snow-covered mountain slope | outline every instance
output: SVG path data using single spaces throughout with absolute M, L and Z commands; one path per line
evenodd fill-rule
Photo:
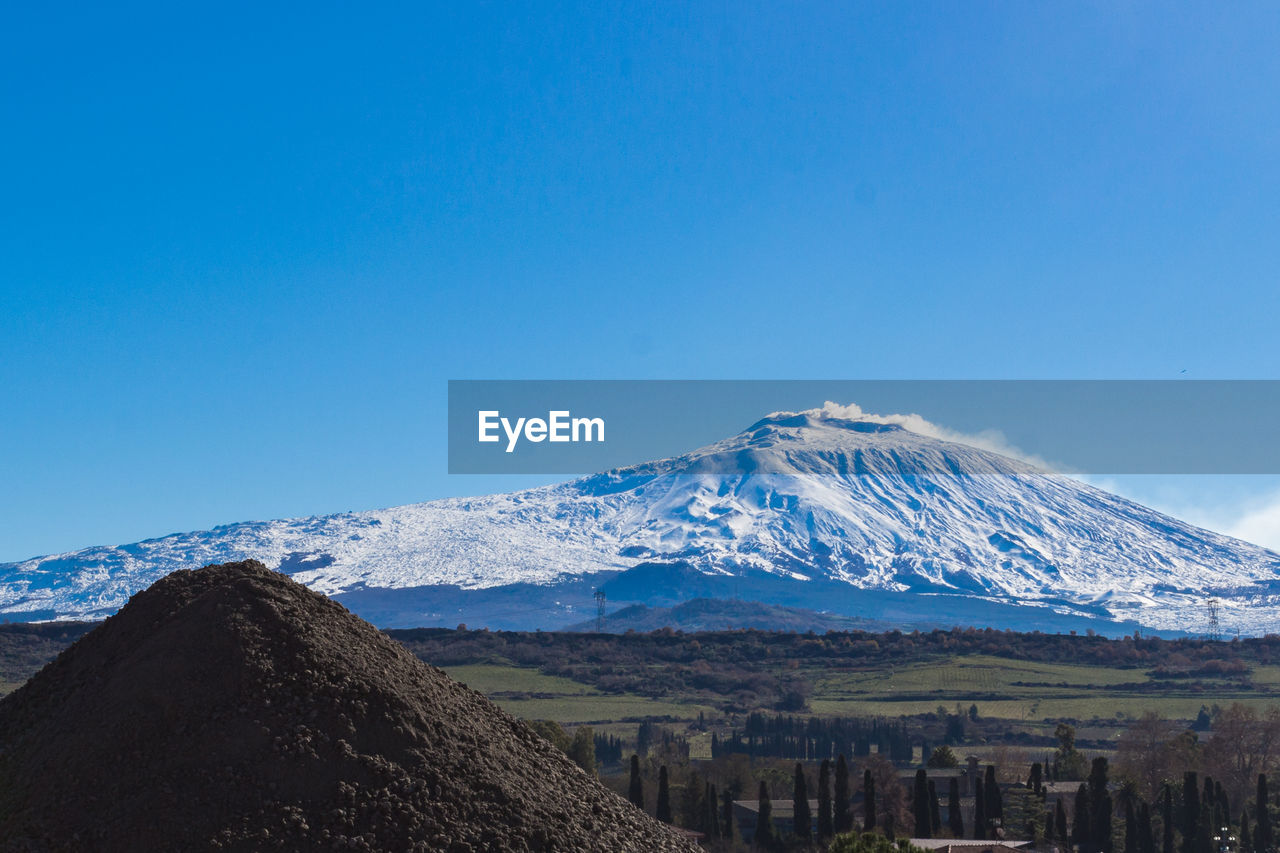
M 325 594 L 450 584 L 474 590 L 518 583 L 547 584 L 651 561 L 681 560 L 707 573 L 840 581 L 851 589 L 946 594 L 1106 614 L 1156 628 L 1203 630 L 1207 595 L 1220 599 L 1221 623 L 1246 633 L 1280 630 L 1280 555 L 1185 523 L 1087 485 L 991 452 L 914 433 L 896 425 L 810 413 L 772 415 L 733 437 L 682 456 L 602 473 L 559 485 L 481 498 L 444 500 L 383 510 L 295 520 L 238 524 L 111 548 L 96 548 L 0 566 L 0 613 L 19 618 L 102 617 L 169 570 L 255 556 Z

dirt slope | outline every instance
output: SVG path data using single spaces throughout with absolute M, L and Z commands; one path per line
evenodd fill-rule
M 0 700 L 0 848 L 18 850 L 550 850 L 651 851 L 699 849 L 607 790 L 518 721 L 410 653 L 335 603 L 251 561 L 173 573 L 133 598 L 119 613 L 71 647 L 21 689 Z

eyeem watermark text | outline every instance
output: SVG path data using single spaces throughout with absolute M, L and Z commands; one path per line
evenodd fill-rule
M 500 442 L 499 427 L 508 440 L 505 452 L 512 453 L 521 437 L 530 442 L 539 443 L 545 440 L 552 442 L 604 442 L 604 418 L 571 417 L 569 410 L 551 410 L 546 418 L 517 418 L 514 423 L 497 410 L 482 410 L 478 413 L 478 441 L 484 443 Z

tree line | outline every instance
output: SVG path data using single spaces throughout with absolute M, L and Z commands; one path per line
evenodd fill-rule
M 724 737 L 712 732 L 711 753 L 713 759 L 722 755 L 741 754 L 753 757 L 818 760 L 844 754 L 862 757 L 871 756 L 873 744 L 879 753 L 897 762 L 911 762 L 913 755 L 914 743 L 905 721 L 855 717 L 827 718 L 811 717 L 807 719 L 780 715 L 770 716 L 757 711 L 748 716 L 743 729 L 734 728 Z

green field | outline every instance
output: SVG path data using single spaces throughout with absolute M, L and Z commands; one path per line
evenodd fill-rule
M 1257 707 L 1280 703 L 1280 696 L 1269 691 L 1280 687 L 1280 667 L 1257 667 L 1252 691 L 1229 685 L 1211 692 L 1173 682 L 1155 683 L 1144 669 L 1031 662 L 981 655 L 917 662 L 889 669 L 862 671 L 813 667 L 796 672 L 811 684 L 809 713 L 825 716 L 894 716 L 933 713 L 940 705 L 949 711 L 976 703 L 982 716 L 1032 724 L 1048 719 L 1113 720 L 1117 726 L 1150 710 L 1174 718 L 1193 719 L 1202 706 L 1240 701 Z M 701 711 L 712 717 L 718 716 L 705 699 L 680 695 L 659 699 L 632 694 L 606 694 L 587 684 L 517 666 L 483 664 L 446 667 L 447 674 L 487 695 L 511 713 L 526 719 L 552 719 L 565 724 L 596 723 L 657 717 L 692 721 Z
M 594 688 L 569 679 L 545 675 L 533 669 L 487 664 L 448 666 L 444 671 L 452 678 L 486 695 L 498 696 L 516 693 L 539 694 L 551 694 L 557 696 L 575 696 L 600 695 L 599 691 Z
M 568 679 L 542 674 L 533 669 L 489 664 L 446 667 L 445 671 L 453 678 L 488 696 L 510 713 L 523 719 L 549 719 L 565 724 L 598 723 L 659 717 L 685 721 L 697 719 L 699 712 L 713 713 L 713 708 L 695 703 L 656 699 L 630 694 L 605 694 L 592 687 Z
M 1280 666 L 1262 665 L 1255 665 L 1251 671 L 1251 679 L 1256 686 L 1265 687 L 1275 690 L 1280 690 Z
M 1245 690 L 1229 683 L 1212 692 L 1171 681 L 1154 684 L 1145 669 L 1030 662 L 990 656 L 975 655 L 923 662 L 878 671 L 814 672 L 810 707 L 814 713 L 845 716 L 918 714 L 961 705 L 977 704 L 984 716 L 1031 722 L 1050 718 L 1101 719 L 1138 717 L 1149 709 L 1174 718 L 1194 718 L 1201 706 L 1237 701 L 1258 706 L 1280 703 L 1280 696 L 1257 689 Z M 1253 671 L 1255 688 L 1280 688 L 1280 667 L 1258 667 Z
M 983 716 L 1031 723 L 1056 719 L 1094 720 L 1114 718 L 1118 721 L 1135 719 L 1148 711 L 1154 711 L 1167 718 L 1187 720 L 1194 719 L 1201 707 L 1238 702 L 1259 708 L 1280 704 L 1280 697 L 1262 697 L 1247 694 L 1235 695 L 1217 693 L 1173 698 L 1161 694 L 1125 696 L 1077 697 L 1038 702 L 1034 700 L 999 700 L 973 699 Z M 922 714 L 936 710 L 938 702 L 887 698 L 881 699 L 853 700 L 812 699 L 809 707 L 813 714 L 837 716 L 892 716 Z M 962 704 L 967 708 L 971 700 L 962 700 Z M 954 706 L 943 702 L 948 709 Z
M 949 711 L 976 703 L 983 716 L 1033 724 L 1049 719 L 1114 720 L 1118 726 L 1151 710 L 1173 718 L 1193 719 L 1202 706 L 1237 701 L 1259 707 L 1280 703 L 1280 666 L 1257 666 L 1253 672 L 1254 690 L 1225 683 L 1217 690 L 1196 689 L 1175 681 L 1153 683 L 1146 669 L 1031 662 L 984 655 L 971 655 L 948 659 L 939 659 L 879 670 L 834 670 L 826 667 L 805 668 L 796 673 L 810 682 L 809 713 L 826 716 L 894 716 L 933 713 L 940 705 Z M 712 707 L 690 695 L 655 699 L 633 694 L 606 694 L 589 685 L 522 667 L 485 664 L 447 667 L 449 675 L 488 695 L 510 712 L 525 719 L 552 719 L 566 724 L 607 722 L 653 717 L 693 720 L 702 712 L 716 717 Z
M 975 656 L 916 663 L 901 667 L 867 672 L 817 672 L 814 681 L 814 695 L 830 700 L 851 700 L 892 697 L 933 702 L 961 699 L 975 696 L 1030 697 L 1069 696 L 1104 686 L 1148 682 L 1149 678 L 1143 670 L 1027 662 L 989 656 Z
M 1114 720 L 1117 725 L 1153 710 L 1172 718 L 1193 719 L 1202 706 L 1238 701 L 1258 707 L 1280 703 L 1280 666 L 1258 666 L 1253 671 L 1253 690 L 1224 682 L 1219 689 L 1208 690 L 1176 681 L 1154 682 L 1145 669 L 1033 662 L 983 655 L 970 655 L 947 659 L 938 659 L 878 670 L 836 670 L 818 665 L 793 672 L 810 683 L 809 712 L 820 716 L 894 716 L 933 713 L 940 705 L 949 711 L 976 703 L 982 716 L 1032 724 L 1048 719 Z M 694 720 L 700 711 L 717 716 L 704 697 L 674 695 L 660 700 L 634 694 L 606 694 L 587 684 L 521 667 L 485 664 L 447 667 L 448 675 L 477 689 L 517 716 L 528 719 L 553 719 L 563 723 L 603 722 L 665 716 L 678 720 Z

